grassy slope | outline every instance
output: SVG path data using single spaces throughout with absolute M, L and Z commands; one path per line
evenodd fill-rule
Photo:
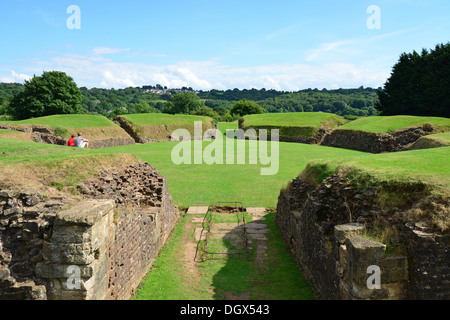
M 76 148 L 23 141 L 4 139 L 0 139 L 0 176 L 1 180 L 15 182 L 21 182 L 33 184 L 40 183 L 47 185 L 59 186 L 57 188 L 68 187 L 76 187 L 77 184 L 96 174 L 98 170 L 137 162 L 140 160 L 129 154 L 115 153 L 109 153 L 99 154 L 96 150 Z
M 85 137 L 91 140 L 97 140 L 120 137 L 128 137 L 125 131 L 113 122 L 105 117 L 100 115 L 93 115 L 76 114 L 72 115 L 55 115 L 18 121 L 4 121 L 0 123 L 23 126 L 42 125 L 49 126 L 56 130 L 56 134 L 61 136 L 64 138 L 70 138 L 70 135 L 81 131 Z
M 186 125 L 191 125 L 195 121 L 201 121 L 205 123 L 205 121 L 212 122 L 212 118 L 200 116 L 182 115 L 175 115 L 155 113 L 151 113 L 149 114 L 139 114 L 123 115 L 123 117 L 129 120 L 135 124 L 140 126 L 153 125 L 177 125 L 181 126 Z
M 450 131 L 450 119 L 445 118 L 433 117 L 400 116 L 390 116 L 388 117 L 373 117 L 361 118 L 352 122 L 346 124 L 339 129 L 358 130 L 376 133 L 389 133 L 396 130 L 413 126 L 417 126 L 422 125 L 426 123 L 431 123 L 435 124 L 438 128 L 444 131 Z
M 447 132 L 436 134 L 426 136 L 422 137 L 410 147 L 411 150 L 420 149 L 428 149 L 441 147 L 446 146 L 450 146 L 450 131 L 448 132 Z
M 173 133 L 176 129 L 185 129 L 189 131 L 191 136 L 194 136 L 195 132 L 194 127 L 195 122 L 202 122 L 202 133 L 209 129 L 212 129 L 212 118 L 200 116 L 182 115 L 174 115 L 155 113 L 150 113 L 148 114 L 141 114 L 123 115 L 122 117 L 131 122 L 137 134 L 145 136 L 153 140 L 167 140 Z
M 0 129 L 0 138 L 7 139 L 19 140 L 26 141 L 33 141 L 30 133 L 26 133 L 13 130 Z
M 448 159 L 450 159 L 450 146 L 426 150 L 417 150 L 401 152 L 370 155 L 365 155 L 343 160 L 331 160 L 316 162 L 315 163 L 323 163 L 327 164 L 332 172 L 339 167 L 348 167 L 367 172 L 378 180 L 387 182 L 392 181 L 397 182 L 420 181 L 438 187 L 443 193 L 448 193 L 450 189 L 450 165 Z
M 277 113 L 269 114 L 249 115 L 244 117 L 245 121 L 245 126 L 268 126 L 291 127 L 315 127 L 320 128 L 324 122 L 328 122 L 336 124 L 344 124 L 345 120 L 338 116 L 334 114 L 313 112 L 305 112 L 303 113 Z
M 28 124 L 43 125 L 47 125 L 51 127 L 57 127 L 69 129 L 74 129 L 92 127 L 109 127 L 116 126 L 114 123 L 105 117 L 100 115 L 88 115 L 77 114 L 73 115 L 55 115 L 18 121 L 4 121 L 0 123 L 17 124 Z

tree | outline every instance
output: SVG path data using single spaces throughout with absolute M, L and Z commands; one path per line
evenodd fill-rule
M 8 111 L 15 119 L 19 120 L 58 114 L 65 114 L 86 113 L 87 111 L 82 108 L 82 94 L 73 79 L 62 72 L 54 71 L 50 72 L 44 72 L 42 76 L 35 76 L 30 80 L 26 80 L 24 91 L 14 96 L 11 100 Z
M 242 117 L 243 116 L 251 114 L 261 114 L 265 112 L 265 110 L 259 105 L 256 102 L 245 99 L 244 99 L 237 102 L 230 111 L 231 116 L 232 115 L 238 115 Z
M 219 107 L 215 107 L 213 110 L 216 112 L 221 116 L 225 115 L 228 111 L 228 109 L 227 108 L 222 106 L 217 106 Z
M 406 115 L 450 117 L 450 97 L 449 93 L 450 83 L 450 43 L 437 45 L 434 50 L 423 49 L 421 55 L 415 51 L 409 54 L 403 53 L 398 62 L 393 68 L 391 76 L 387 81 L 383 89 L 378 91 L 379 100 L 375 107 L 380 111 L 382 115 Z
M 2 97 L 0 97 L 0 115 L 5 115 L 7 113 L 6 100 Z
M 186 92 L 182 93 L 179 93 L 172 96 L 171 101 L 167 102 L 163 110 L 165 113 L 178 114 L 192 114 L 199 110 L 200 108 L 204 106 L 204 103 L 200 101 L 200 98 L 193 92 Z
M 141 101 L 140 103 L 136 104 L 135 109 L 137 114 L 138 113 L 157 113 L 160 111 L 151 106 L 145 101 Z

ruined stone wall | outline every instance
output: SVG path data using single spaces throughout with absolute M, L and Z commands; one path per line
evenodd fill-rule
M 449 234 L 436 234 L 436 230 L 424 230 L 404 220 L 405 214 L 408 208 L 399 209 L 380 205 L 380 187 L 374 186 L 361 188 L 353 184 L 344 176 L 337 174 L 325 180 L 318 186 L 309 183 L 300 177 L 292 181 L 289 187 L 281 192 L 278 200 L 276 221 L 284 242 L 288 245 L 292 255 L 320 299 L 450 299 L 450 285 L 449 281 L 450 267 Z M 370 240 L 360 235 L 369 233 L 363 230 L 377 227 L 382 228 L 387 226 L 395 232 L 385 244 Z M 365 282 L 368 278 L 367 267 L 374 264 L 381 268 L 382 290 L 368 290 Z M 364 227 L 356 232 L 351 232 L 342 237 L 342 229 L 348 229 L 348 223 L 357 223 Z M 386 255 L 386 245 L 395 250 Z
M 408 286 L 410 299 L 433 300 L 450 300 L 450 234 L 438 234 L 425 228 L 420 224 L 407 224 L 403 226 L 401 234 L 402 240 L 407 246 L 407 254 L 409 266 L 409 274 L 410 274 Z
M 433 129 L 426 126 L 422 127 L 414 127 L 396 131 L 391 134 L 374 133 L 355 130 L 337 129 L 325 136 L 324 140 L 321 144 L 325 146 L 349 149 L 366 152 L 375 153 L 402 151 L 407 150 L 408 147 L 422 137 L 433 133 Z
M 145 163 L 128 166 L 120 169 L 102 171 L 97 178 L 80 185 L 79 189 L 84 199 L 75 201 L 73 197 L 55 197 L 39 194 L 34 191 L 0 190 L 0 299 L 128 299 L 132 297 L 137 287 L 151 266 L 160 249 L 167 239 L 179 216 L 178 210 L 172 203 L 165 178 L 160 175 L 156 169 Z M 78 274 L 80 281 L 74 283 L 73 276 Z
M 60 209 L 69 203 L 64 198 L 43 195 L 34 190 L 8 190 L 2 189 L 0 193 L 0 299 L 46 299 L 46 281 L 36 277 L 36 268 L 38 264 L 44 261 L 44 243 L 52 237 L 54 219 Z
M 146 163 L 129 166 L 121 169 L 105 170 L 101 172 L 99 178 L 84 183 L 78 186 L 80 190 L 87 198 L 98 199 L 113 199 L 117 205 L 115 211 L 115 220 L 116 230 L 113 244 L 109 246 L 108 251 L 110 258 L 109 283 L 109 296 L 114 299 L 127 299 L 132 296 L 139 283 L 147 272 L 162 246 L 168 238 L 179 217 L 178 209 L 172 203 L 165 177 L 161 176 L 157 170 Z
M 266 126 L 245 126 L 244 118 L 239 119 L 239 128 L 245 132 L 245 138 L 252 139 L 258 139 L 258 133 L 262 130 L 267 130 L 268 134 L 274 129 L 279 130 L 279 141 L 282 142 L 298 143 L 307 144 L 321 144 L 325 137 L 333 131 L 325 128 L 319 128 L 316 133 L 316 129 L 309 127 L 288 127 Z M 256 136 L 253 135 L 253 129 L 256 133 Z

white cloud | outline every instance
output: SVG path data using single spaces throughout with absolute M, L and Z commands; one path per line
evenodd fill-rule
M 9 83 L 22 83 L 26 80 L 30 80 L 32 77 L 28 75 L 24 74 L 20 74 L 14 71 L 15 70 L 10 70 L 11 75 L 9 76 L 1 76 L 0 78 L 0 82 Z
M 56 54 L 46 59 L 35 59 L 32 66 L 24 69 L 27 73 L 41 74 L 43 70 L 48 71 L 56 70 L 65 72 L 73 78 L 79 86 L 113 88 L 135 87 L 144 85 L 157 84 L 174 88 L 185 86 L 203 90 L 217 89 L 250 88 L 261 88 L 292 91 L 296 91 L 307 88 L 346 88 L 363 86 L 368 87 L 377 87 L 383 85 L 389 76 L 390 70 L 386 71 L 374 65 L 360 66 L 351 63 L 307 64 L 287 64 L 265 65 L 249 67 L 238 67 L 226 65 L 217 59 L 213 59 L 205 61 L 181 61 L 168 65 L 158 65 L 134 62 L 116 62 L 112 59 L 94 55 L 64 54 Z M 13 72 L 9 82 L 26 79 L 27 75 Z M 0 79 L 4 81 L 4 77 Z
M 129 52 L 130 50 L 130 48 L 123 49 L 117 48 L 101 47 L 97 47 L 93 49 L 92 52 L 97 55 L 101 55 L 116 54 L 124 52 Z

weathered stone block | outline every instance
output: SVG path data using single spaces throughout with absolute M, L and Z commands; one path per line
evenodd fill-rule
M 69 267 L 71 267 L 74 265 L 63 265 L 53 264 L 41 263 L 37 263 L 35 270 L 37 277 L 46 279 L 59 278 L 68 278 L 72 274 L 68 273 Z M 78 265 L 80 272 L 80 276 L 83 278 L 91 278 L 94 273 L 94 265 Z
M 373 265 L 381 267 L 381 261 L 385 255 L 386 246 L 384 244 L 359 237 L 352 237 L 354 238 L 347 239 L 345 244 L 347 248 L 347 257 L 344 278 L 346 281 L 351 282 L 365 286 L 368 277 L 367 272 L 368 267 Z
M 92 226 L 98 222 L 102 217 L 111 212 L 114 208 L 114 200 L 89 200 L 80 203 L 69 209 L 59 213 L 56 218 L 55 222 L 55 226 L 74 225 L 85 225 Z
M 355 237 L 359 235 L 365 230 L 365 226 L 363 224 L 355 223 L 352 223 L 348 224 L 335 226 L 334 231 L 334 235 L 337 242 L 341 244 L 345 243 L 346 240 L 350 238 Z
M 81 225 L 83 226 L 73 225 L 68 226 L 64 225 L 61 225 L 53 230 L 52 241 L 60 243 L 84 243 L 92 241 L 92 230 L 90 226 Z

